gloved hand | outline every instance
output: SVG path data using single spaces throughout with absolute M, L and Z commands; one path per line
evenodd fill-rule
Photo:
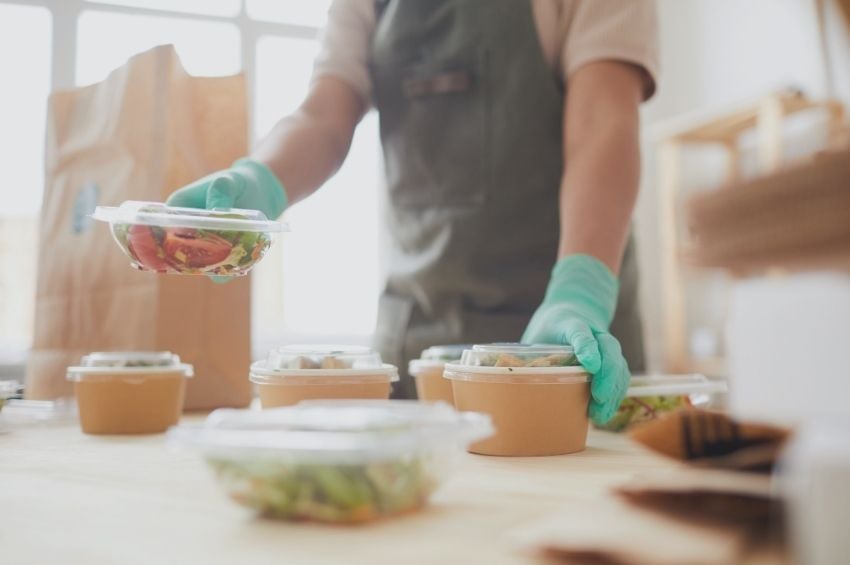
M 235 162 L 231 168 L 213 173 L 176 191 L 168 198 L 166 203 L 171 206 L 212 209 L 217 208 L 231 208 L 252 209 L 261 211 L 270 219 L 277 219 L 287 207 L 287 197 L 284 189 L 272 171 L 264 164 L 247 158 L 243 158 Z
M 616 306 L 619 284 L 613 273 L 600 261 L 588 255 L 572 255 L 559 260 L 554 269 L 543 301 L 532 318 L 522 338 L 523 343 L 542 343 L 572 345 L 579 363 L 592 375 L 589 415 L 596 424 L 604 424 L 614 416 L 628 388 L 630 375 L 627 363 L 623 356 L 619 342 L 608 331 Z

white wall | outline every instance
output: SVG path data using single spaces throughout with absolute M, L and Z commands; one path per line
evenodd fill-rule
M 660 26 L 661 72 L 657 95 L 644 108 L 644 170 L 642 191 L 636 220 L 643 278 L 642 293 L 651 366 L 660 368 L 661 350 L 661 316 L 663 304 L 660 287 L 659 265 L 658 210 L 653 139 L 673 121 L 687 115 L 710 115 L 745 103 L 777 89 L 792 85 L 800 88 L 813 98 L 827 95 L 826 69 L 817 32 L 817 21 L 814 0 L 658 0 Z M 722 162 L 720 154 L 708 151 L 686 156 L 683 161 L 691 190 L 709 188 L 716 183 Z M 714 291 L 719 283 L 715 281 L 700 281 L 701 291 L 691 305 L 707 325 L 723 326 L 724 298 Z M 833 66 L 842 68 L 836 75 L 843 83 L 842 92 L 850 102 L 850 49 L 845 37 L 831 40 L 837 50 L 844 49 L 843 58 L 833 57 Z M 837 17 L 832 17 L 830 24 L 837 24 Z

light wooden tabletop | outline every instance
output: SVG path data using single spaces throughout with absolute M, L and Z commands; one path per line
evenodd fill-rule
M 233 563 L 241 565 L 276 563 L 525 563 L 533 560 L 516 549 L 511 532 L 573 503 L 609 497 L 608 488 L 637 475 L 670 469 L 674 464 L 645 452 L 623 436 L 592 431 L 587 451 L 573 455 L 542 458 L 500 458 L 464 455 L 429 507 L 422 512 L 365 526 L 341 527 L 277 522 L 256 518 L 226 497 L 198 455 L 166 450 L 163 436 L 127 437 L 84 436 L 74 423 L 17 429 L 0 437 L 0 562 L 11 565 L 58 563 L 63 565 Z

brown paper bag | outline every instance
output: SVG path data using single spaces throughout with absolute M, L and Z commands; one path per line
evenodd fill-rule
M 183 68 L 172 46 L 161 46 L 134 57 L 104 81 L 92 86 L 54 93 L 49 100 L 46 153 L 46 180 L 41 226 L 34 340 L 26 377 L 27 398 L 48 399 L 73 394 L 64 370 L 88 352 L 106 350 L 171 350 L 195 366 L 195 377 L 189 381 L 186 403 L 188 409 L 248 405 L 250 390 L 247 374 L 250 361 L 250 285 L 246 277 L 220 286 L 201 276 L 160 275 L 133 270 L 111 236 L 107 225 L 87 218 L 96 205 L 117 205 L 126 200 L 162 201 L 177 187 L 230 164 L 247 151 L 246 87 L 243 75 L 219 78 L 190 77 Z

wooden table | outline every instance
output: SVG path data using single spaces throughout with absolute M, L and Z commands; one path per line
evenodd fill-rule
M 370 525 L 347 528 L 260 520 L 227 499 L 198 455 L 166 450 L 163 436 L 127 437 L 103 437 L 82 435 L 76 424 L 56 424 L 15 430 L 0 436 L 0 563 L 8 565 L 48 564 L 75 565 L 225 564 L 364 563 L 524 563 L 532 560 L 515 548 L 510 532 L 576 501 L 606 497 L 609 488 L 637 474 L 670 469 L 672 464 L 642 450 L 624 437 L 602 432 L 591 432 L 588 450 L 574 455 L 543 458 L 499 458 L 465 455 L 426 511 Z

